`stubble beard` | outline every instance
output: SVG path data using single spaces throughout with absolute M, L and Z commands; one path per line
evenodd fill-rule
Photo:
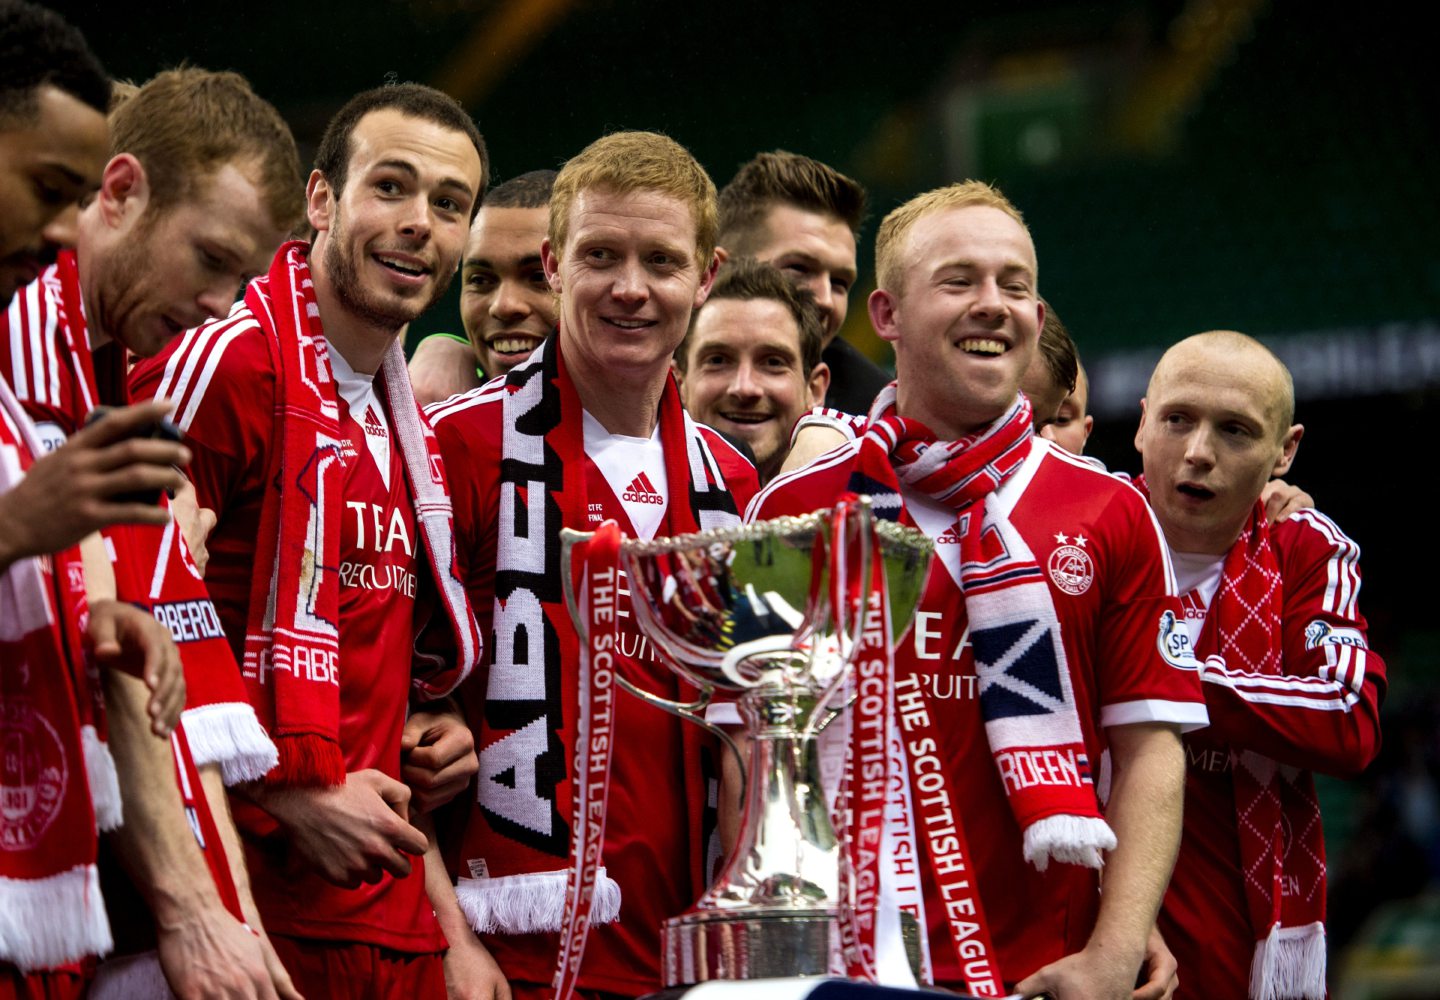
M 436 281 L 432 294 L 422 302 L 396 297 L 386 302 L 368 293 L 362 284 L 356 259 L 342 247 L 348 246 L 345 236 L 345 228 L 338 217 L 329 234 L 323 257 L 323 263 L 334 294 L 344 308 L 367 325 L 382 329 L 397 330 L 419 317 L 444 295 L 454 274 L 435 275 Z

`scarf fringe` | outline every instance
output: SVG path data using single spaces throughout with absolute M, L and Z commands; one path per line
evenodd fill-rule
M 457 899 L 471 926 L 478 933 L 522 933 L 557 932 L 561 929 L 565 906 L 567 872 L 562 869 L 547 872 L 533 873 L 481 879 L 460 878 L 456 887 Z M 591 923 L 611 923 L 619 918 L 621 903 L 621 889 L 601 865 L 597 872 L 595 891 L 590 917 Z
M 186 710 L 182 715 L 187 740 L 197 768 L 215 764 L 219 766 L 224 784 L 228 787 L 262 778 L 279 763 L 279 751 L 258 721 L 253 708 L 247 703 L 230 702 L 209 704 Z
M 344 762 L 338 743 L 329 737 L 307 733 L 274 736 L 273 740 L 278 756 L 278 763 L 264 775 L 264 780 L 269 784 L 280 787 L 312 787 L 337 786 L 344 783 L 346 774 Z
M 60 966 L 90 955 L 105 954 L 114 947 L 95 864 L 84 864 L 45 878 L 33 879 L 0 878 L 0 960 L 12 963 L 23 972 Z
M 95 976 L 85 994 L 87 1000 L 173 1000 L 174 996 L 164 975 L 157 951 L 153 950 L 133 955 L 113 958 L 99 963 Z
M 1268 936 L 1257 942 L 1252 962 L 1249 992 L 1251 1000 L 1323 1000 L 1326 996 L 1326 935 L 1323 923 L 1318 921 L 1297 927 L 1281 927 L 1278 922 L 1272 927 Z
M 1113 850 L 1117 843 L 1116 835 L 1103 819 L 1070 815 L 1055 815 L 1035 822 L 1024 830 L 1023 857 L 1039 871 L 1045 871 L 1052 860 L 1098 870 L 1104 865 L 1103 852 Z
M 116 765 L 107 745 L 99 738 L 96 728 L 92 725 L 86 724 L 81 727 L 81 739 L 88 784 L 98 829 L 103 832 L 115 830 L 123 824 L 122 800 Z

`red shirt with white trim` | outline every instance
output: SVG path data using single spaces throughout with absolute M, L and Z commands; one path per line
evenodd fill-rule
M 399 448 L 391 446 L 389 424 L 373 386 L 364 385 L 346 397 L 353 375 L 333 351 L 331 357 L 341 395 L 342 458 L 346 466 L 341 538 L 340 647 L 340 741 L 348 772 L 373 768 L 399 780 L 400 740 L 410 693 L 410 667 L 414 654 L 414 602 L 417 576 L 415 520 Z M 171 349 L 136 369 L 137 394 L 154 393 L 156 385 L 186 383 L 170 391 L 181 405 L 177 416 L 194 455 L 190 471 L 201 505 L 214 509 L 219 520 L 211 537 L 207 581 L 237 657 L 242 653 L 267 451 L 272 445 L 275 376 L 261 330 L 242 310 L 183 336 Z M 348 890 L 335 887 L 290 858 L 282 839 L 262 840 L 243 830 L 253 891 L 267 930 L 296 937 L 362 942 L 413 954 L 443 950 L 445 943 L 425 891 L 423 858 L 413 859 L 411 874 Z
M 1180 963 L 1181 992 L 1191 996 L 1246 996 L 1256 933 L 1251 927 L 1241 865 L 1230 748 L 1249 749 L 1286 765 L 1344 776 L 1355 775 L 1372 761 L 1380 746 L 1379 709 L 1387 683 L 1384 661 L 1368 648 L 1367 622 L 1357 606 L 1360 588 L 1359 547 L 1323 514 L 1307 508 L 1270 527 L 1270 543 L 1282 578 L 1282 675 L 1275 676 L 1206 667 L 1201 674 L 1212 727 L 1186 737 L 1186 797 L 1180 853 L 1160 918 L 1161 931 Z M 1217 640 L 1205 617 L 1214 594 L 1201 588 L 1185 601 L 1195 625 L 1195 646 L 1200 657 L 1216 650 Z
M 996 494 L 1045 574 L 1061 629 L 1089 760 L 1099 761 L 1107 745 L 1105 727 L 1150 722 L 1203 726 L 1205 713 L 1196 673 L 1168 663 L 1156 645 L 1163 613 L 1178 610 L 1160 532 L 1144 500 L 1133 488 L 1037 439 L 1028 458 Z M 1084 946 L 1098 913 L 1098 876 L 1094 870 L 1053 861 L 1043 874 L 1022 859 L 1022 834 L 1013 816 L 984 731 L 978 697 L 979 686 L 968 641 L 953 642 L 965 630 L 965 607 L 957 586 L 945 606 L 919 606 L 909 631 L 897 643 L 896 656 L 916 666 L 933 716 L 941 716 L 942 752 L 964 821 L 979 888 L 1003 977 L 1011 983 Z M 847 487 L 859 442 L 852 442 L 820 457 L 808 467 L 772 480 L 747 511 L 747 521 L 804 513 L 831 504 Z M 952 513 L 924 497 L 907 496 L 903 519 L 937 541 L 932 574 L 958 574 L 959 550 Z M 924 879 L 932 961 L 938 984 L 960 983 L 943 917 L 944 908 L 927 873 Z
M 593 927 L 579 976 L 579 987 L 634 996 L 660 988 L 660 924 L 691 906 L 704 888 L 690 880 L 692 842 L 700 833 L 690 829 L 686 809 L 675 806 L 687 796 L 680 726 L 691 725 L 626 695 L 616 701 L 616 729 L 603 856 L 607 874 L 621 885 L 621 919 Z M 457 546 L 466 565 L 468 592 L 483 634 L 490 635 L 494 600 L 493 587 L 499 513 L 502 388 L 491 392 L 488 386 L 428 409 L 447 468 L 456 515 Z M 585 413 L 585 471 L 590 527 L 613 517 L 632 538 L 666 534 L 676 485 L 667 483 L 658 439 L 613 437 Z M 554 971 L 559 936 L 549 933 L 481 935 L 509 979 L 547 985 Z M 674 698 L 680 693 L 675 675 L 656 658 L 649 641 L 633 625 L 628 587 L 619 588 L 617 648 L 628 661 L 623 671 L 663 697 Z M 748 502 L 756 487 L 755 469 L 710 428 L 700 427 L 739 508 Z M 472 680 L 460 688 L 469 719 L 482 719 L 483 681 Z M 462 875 L 472 873 L 475 859 L 453 857 L 450 866 Z M 653 508 L 665 512 L 657 524 L 648 516 Z M 649 525 L 643 532 L 634 522 L 638 518 Z

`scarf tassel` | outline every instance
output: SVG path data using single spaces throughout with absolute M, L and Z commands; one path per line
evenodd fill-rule
M 81 739 L 88 783 L 98 830 L 108 832 L 116 829 L 123 824 L 122 802 L 116 765 L 108 746 L 100 740 L 95 726 L 86 724 L 81 727 Z
M 0 898 L 6 902 L 0 909 L 0 936 L 7 958 L 23 971 L 57 967 L 90 955 L 102 955 L 111 950 L 113 942 L 99 883 L 98 871 L 94 865 L 82 864 L 48 877 L 36 879 L 15 879 L 0 877 Z
M 1324 1000 L 1326 993 L 1326 937 L 1323 923 L 1317 922 L 1297 927 L 1282 927 L 1277 921 L 1267 937 L 1257 942 L 1252 963 L 1249 992 L 1252 1000 Z
M 566 870 L 552 871 L 481 879 L 461 878 L 456 887 L 457 900 L 472 926 L 478 933 L 516 933 L 559 932 L 564 917 L 566 890 Z M 611 923 L 619 918 L 621 903 L 621 888 L 602 865 L 597 872 L 595 892 L 590 917 L 591 923 Z
M 263 778 L 267 783 L 282 787 L 312 787 L 337 786 L 345 783 L 346 769 L 338 743 L 332 738 L 315 734 L 298 733 L 273 737 L 278 756 L 278 763 Z
M 182 717 L 186 735 L 196 767 L 217 763 L 226 787 L 259 779 L 278 764 L 278 749 L 259 723 L 252 706 L 239 703 L 215 703 L 186 710 Z
M 1098 870 L 1103 867 L 1103 852 L 1115 849 L 1117 841 L 1114 833 L 1103 819 L 1063 814 L 1044 818 L 1033 823 L 1024 830 L 1023 857 L 1039 871 L 1045 871 L 1051 859 Z

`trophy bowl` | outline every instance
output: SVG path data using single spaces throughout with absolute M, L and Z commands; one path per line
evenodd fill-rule
M 879 560 L 889 595 L 892 637 L 909 627 L 933 546 L 919 531 L 872 518 L 867 497 L 813 513 L 653 540 L 623 539 L 618 556 L 628 577 L 636 625 L 651 639 L 667 666 L 702 691 L 699 701 L 681 706 L 618 680 L 632 694 L 714 731 L 741 759 L 745 787 L 739 832 L 713 883 L 690 910 L 666 922 L 662 932 L 665 986 L 678 986 L 713 980 L 828 975 L 837 949 L 840 849 L 820 775 L 817 735 L 844 711 L 853 691 L 853 663 L 864 613 L 873 591 L 872 560 Z M 743 734 L 737 739 L 704 716 L 717 691 L 735 701 Z

